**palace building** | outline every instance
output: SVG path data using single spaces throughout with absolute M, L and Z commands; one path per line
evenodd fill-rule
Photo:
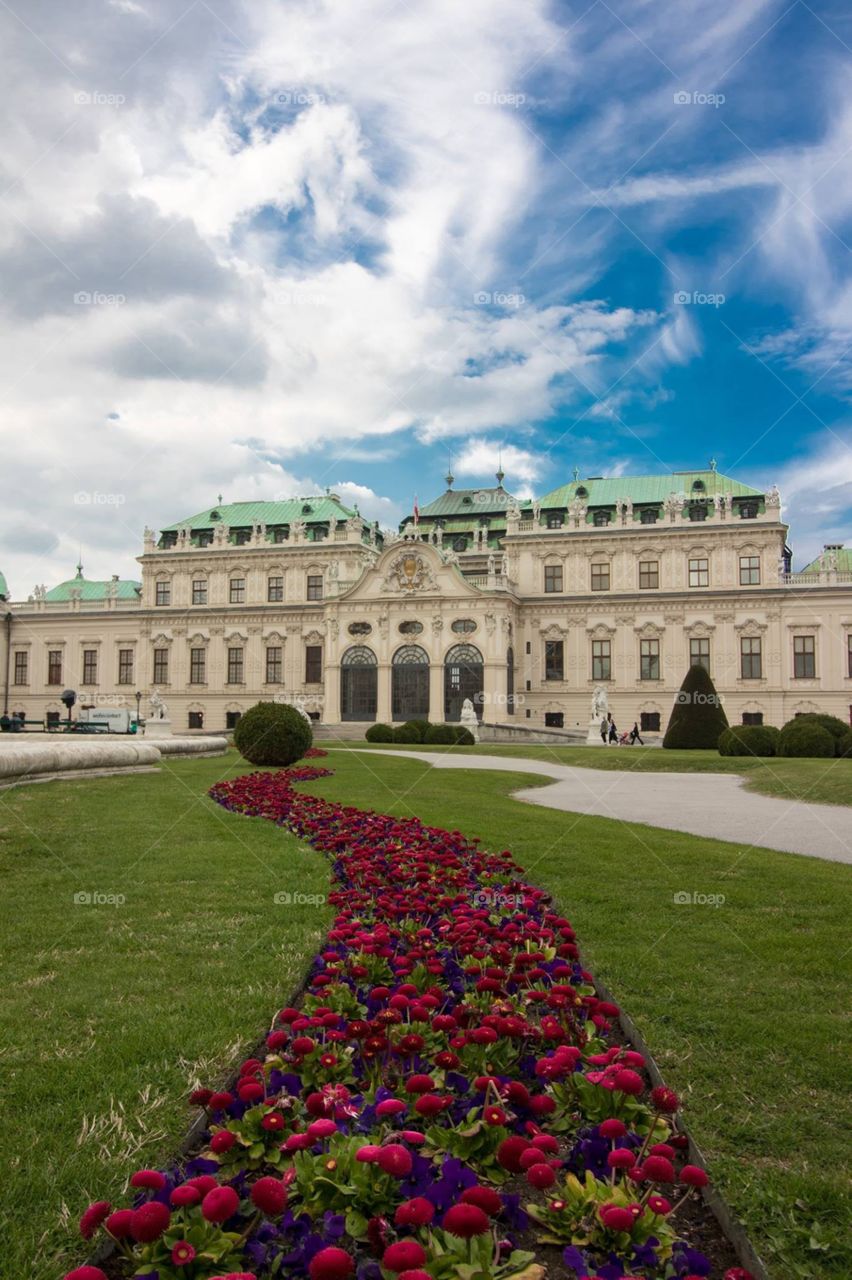
M 39 586 L 26 601 L 11 601 L 0 574 L 0 678 L 5 673 L 4 710 L 54 722 L 64 715 L 61 692 L 74 689 L 80 706 L 147 704 L 155 688 L 167 702 L 175 731 L 228 728 L 258 699 L 294 701 L 327 726 L 422 718 L 455 722 L 469 696 L 484 723 L 529 730 L 586 730 L 593 690 L 603 684 L 619 729 L 638 723 L 651 736 L 665 728 L 672 702 L 690 663 L 707 665 L 732 721 L 782 723 L 800 711 L 821 710 L 849 720 L 852 709 L 852 550 L 833 544 L 801 572 L 793 573 L 778 490 L 761 492 L 720 474 L 712 464 L 709 470 L 652 476 L 579 477 L 536 500 L 514 498 L 499 470 L 496 487 L 447 490 L 392 533 L 369 524 L 331 492 L 282 502 L 221 503 L 144 537 L 140 580 L 89 581 L 78 564 L 76 576 L 49 589 Z

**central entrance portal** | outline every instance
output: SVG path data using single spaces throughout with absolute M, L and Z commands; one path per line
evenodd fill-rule
M 341 660 L 341 720 L 346 721 L 375 721 L 377 709 L 377 659 L 372 650 L 365 646 L 353 646 L 344 653 Z
M 483 660 L 480 652 L 474 645 L 460 644 L 450 649 L 446 656 L 444 666 L 444 709 L 446 722 L 458 722 L 461 717 L 462 706 L 466 699 L 470 699 L 475 709 L 478 719 L 482 718 L 482 698 L 484 679 Z
M 406 645 L 395 651 L 392 661 L 392 720 L 397 721 L 406 721 L 414 719 L 428 719 L 429 709 L 429 656 L 419 645 Z

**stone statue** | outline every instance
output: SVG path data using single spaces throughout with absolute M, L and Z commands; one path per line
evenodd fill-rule
M 600 685 L 595 687 L 592 696 L 592 720 L 599 724 L 607 715 L 609 710 L 607 689 Z
M 541 513 L 541 502 L 536 498 L 533 502 L 533 519 L 536 524 L 539 522 Z
M 150 719 L 157 720 L 163 720 L 167 719 L 167 705 L 157 689 L 155 688 L 150 697 L 151 714 Z
M 461 726 L 469 730 L 473 737 L 475 742 L 479 743 L 479 723 L 473 703 L 468 697 L 463 701 L 460 719 Z

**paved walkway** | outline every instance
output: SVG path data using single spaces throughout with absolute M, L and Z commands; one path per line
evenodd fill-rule
M 594 770 L 523 758 L 458 755 L 436 752 L 378 751 L 371 749 L 369 753 L 402 756 L 437 768 L 486 770 L 536 774 L 555 780 L 550 786 L 519 789 L 513 793 L 516 799 L 564 811 L 645 824 L 731 842 L 741 848 L 762 847 L 852 864 L 852 807 L 815 804 L 772 797 L 745 790 L 741 777 L 728 774 L 682 773 Z

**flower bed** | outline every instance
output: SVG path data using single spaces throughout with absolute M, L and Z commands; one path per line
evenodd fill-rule
M 207 1112 L 203 1150 L 180 1167 L 133 1174 L 134 1206 L 90 1205 L 80 1224 L 85 1240 L 101 1232 L 116 1245 L 109 1274 L 160 1280 L 305 1276 L 319 1280 L 538 1280 L 544 1276 L 694 1280 L 721 1274 L 682 1234 L 690 1201 L 707 1180 L 704 1170 L 682 1162 L 687 1139 L 673 1127 L 679 1101 L 671 1089 L 646 1087 L 643 1058 L 619 1042 L 614 1022 L 619 1009 L 599 999 L 581 962 L 574 932 L 543 891 L 524 883 L 509 855 L 489 853 L 462 835 L 300 794 L 293 784 L 328 775 L 328 769 L 304 766 L 278 772 L 256 773 L 214 786 L 211 796 L 230 811 L 267 818 L 287 828 L 334 860 L 331 902 L 337 913 L 325 947 L 312 963 L 304 1003 L 275 1014 L 262 1055 L 245 1061 L 231 1090 L 197 1090 L 190 1100 Z M 91 1265 L 69 1272 L 65 1280 L 104 1280 L 105 1271 Z M 736 1266 L 724 1272 L 725 1280 L 751 1280 Z

